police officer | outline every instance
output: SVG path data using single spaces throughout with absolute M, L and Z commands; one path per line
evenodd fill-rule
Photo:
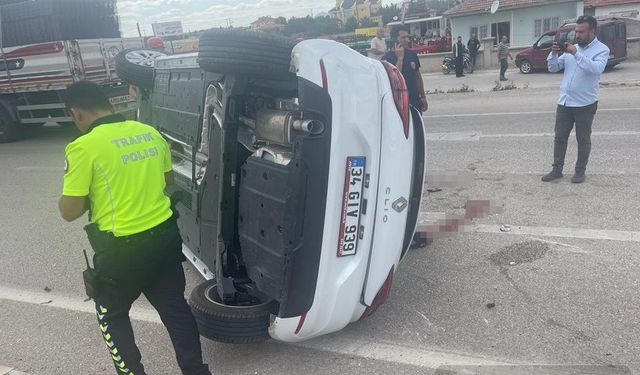
M 195 320 L 184 298 L 185 278 L 181 263 L 184 259 L 181 253 L 182 243 L 169 199 L 164 193 L 165 187 L 173 182 L 171 157 L 168 144 L 153 127 L 134 121 L 129 121 L 114 112 L 110 103 L 98 85 L 87 81 L 81 81 L 68 86 L 65 103 L 76 125 L 82 134 L 67 146 L 63 192 L 59 204 L 61 215 L 66 221 L 76 220 L 88 210 L 91 223 L 85 227 L 94 253 L 94 268 L 84 272 L 87 293 L 95 300 L 100 330 L 115 366 L 117 375 L 145 375 L 129 317 L 130 306 L 142 293 L 156 309 L 167 329 L 175 350 L 178 363 L 183 374 L 211 374 L 207 365 L 203 364 L 199 334 Z

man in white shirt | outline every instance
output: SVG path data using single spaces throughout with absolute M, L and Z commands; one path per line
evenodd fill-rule
M 371 41 L 371 47 L 368 51 L 368 57 L 378 60 L 380 60 L 387 50 L 387 47 L 385 39 L 385 31 L 382 27 L 377 30 L 377 35 Z
M 561 48 L 556 41 L 553 46 L 552 50 L 547 59 L 549 72 L 557 72 L 564 69 L 564 73 L 557 107 L 555 129 L 553 170 L 542 178 L 542 181 L 547 182 L 562 178 L 562 174 L 568 139 L 574 124 L 576 128 L 576 136 L 578 143 L 578 155 L 575 170 L 575 174 L 571 180 L 574 184 L 585 182 L 585 171 L 590 156 L 592 124 L 598 105 L 598 92 L 600 75 L 604 72 L 609 58 L 609 48 L 596 38 L 597 22 L 593 16 L 582 16 L 577 19 L 575 31 L 577 46 L 569 42 L 565 43 L 563 55 L 557 56 Z

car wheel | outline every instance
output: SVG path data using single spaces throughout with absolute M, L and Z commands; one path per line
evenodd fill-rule
M 115 62 L 116 72 L 121 79 L 131 84 L 144 88 L 149 89 L 153 88 L 154 69 L 155 59 L 167 55 L 161 52 L 150 50 L 125 50 L 116 55 Z
M 527 60 L 523 60 L 520 65 L 520 70 L 523 74 L 527 74 L 531 73 L 532 69 L 532 67 L 529 61 Z
M 244 306 L 232 306 L 223 304 L 217 293 L 216 280 L 209 280 L 197 286 L 190 295 L 189 302 L 201 335 L 209 339 L 220 342 L 239 344 L 261 342 L 269 339 L 268 328 L 270 324 L 272 301 L 266 302 L 258 302 Z
M 292 49 L 296 44 L 295 40 L 280 36 L 256 32 L 236 30 L 216 29 L 204 33 L 199 40 L 199 65 L 205 71 L 217 73 L 232 73 L 279 78 L 296 78 L 290 71 Z
M 474 69 L 472 63 L 469 61 L 465 61 L 464 66 L 464 74 L 472 74 Z
M 15 141 L 20 137 L 21 129 L 17 123 L 13 118 L 7 109 L 0 105 L 0 143 L 6 143 Z

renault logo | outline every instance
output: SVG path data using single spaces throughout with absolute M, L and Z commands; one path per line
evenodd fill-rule
M 408 205 L 408 200 L 403 197 L 402 197 L 398 199 L 392 204 L 392 207 L 396 212 L 401 213 Z

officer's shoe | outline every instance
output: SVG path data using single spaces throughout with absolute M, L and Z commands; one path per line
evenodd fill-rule
M 563 177 L 562 171 L 558 169 L 553 169 L 551 172 L 542 177 L 542 181 L 545 182 L 549 182 L 554 180 L 559 179 Z
M 572 183 L 582 183 L 586 181 L 585 171 L 583 170 L 579 171 L 577 169 L 574 175 L 571 180 Z

